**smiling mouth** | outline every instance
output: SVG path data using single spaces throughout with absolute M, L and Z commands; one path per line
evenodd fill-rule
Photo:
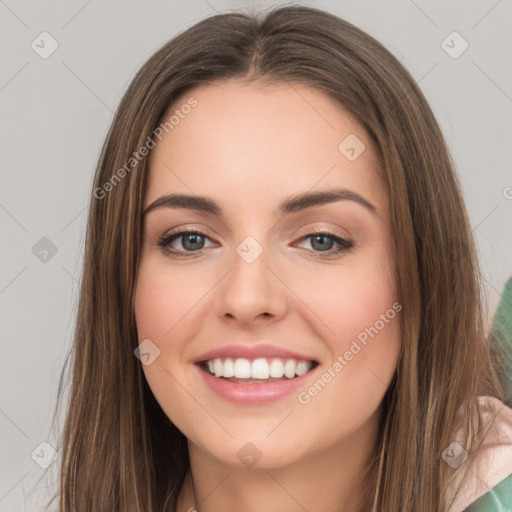
M 276 358 L 258 358 L 251 360 L 244 358 L 217 358 L 210 360 L 197 363 L 201 369 L 210 376 L 231 382 L 241 384 L 263 384 L 275 382 L 292 380 L 305 374 L 317 367 L 319 363 L 316 361 L 309 361 L 292 359 Z

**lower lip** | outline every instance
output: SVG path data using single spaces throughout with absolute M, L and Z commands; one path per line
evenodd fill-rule
M 220 378 L 211 375 L 201 369 L 199 365 L 195 365 L 207 385 L 216 393 L 223 398 L 238 404 L 259 404 L 266 403 L 277 400 L 291 394 L 304 386 L 305 382 L 316 370 L 318 366 L 301 376 L 286 380 L 257 384 L 239 384 Z

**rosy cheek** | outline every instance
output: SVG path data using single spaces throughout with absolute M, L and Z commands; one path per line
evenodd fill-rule
M 360 333 L 364 328 L 374 324 L 379 319 L 379 315 L 384 313 L 393 305 L 393 298 L 392 291 L 381 275 L 366 271 L 354 271 L 342 273 L 334 279 L 330 276 L 316 278 L 313 283 L 303 284 L 297 294 L 306 304 L 316 320 L 315 324 L 319 325 L 327 338 L 335 339 L 342 346 Z
M 152 337 L 161 342 L 168 338 L 174 328 L 193 306 L 198 299 L 198 291 L 178 275 L 171 276 L 166 272 L 157 272 L 149 265 L 145 268 L 141 267 L 138 279 L 135 302 L 135 311 L 139 335 Z

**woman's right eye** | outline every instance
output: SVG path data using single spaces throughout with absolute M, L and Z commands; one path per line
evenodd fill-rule
M 210 238 L 204 233 L 197 230 L 183 230 L 160 237 L 157 245 L 162 248 L 163 252 L 168 255 L 179 257 L 188 257 L 192 253 L 201 251 L 203 248 L 205 240 Z M 177 250 L 171 247 L 176 240 L 180 241 L 184 250 Z

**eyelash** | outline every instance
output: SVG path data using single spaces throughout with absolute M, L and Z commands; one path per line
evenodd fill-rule
M 160 236 L 157 242 L 158 245 L 167 256 L 178 258 L 187 258 L 195 254 L 200 254 L 203 249 L 196 251 L 178 251 L 169 249 L 170 244 L 176 239 L 186 234 L 197 234 L 209 239 L 209 237 L 202 231 L 194 229 L 187 229 Z M 300 238 L 299 241 L 303 241 L 314 236 L 326 236 L 333 239 L 341 247 L 338 249 L 331 249 L 327 251 L 309 251 L 319 255 L 317 256 L 324 259 L 330 259 L 331 257 L 352 251 L 356 247 L 352 241 L 341 238 L 335 233 L 328 230 L 324 230 L 318 232 L 310 233 Z

